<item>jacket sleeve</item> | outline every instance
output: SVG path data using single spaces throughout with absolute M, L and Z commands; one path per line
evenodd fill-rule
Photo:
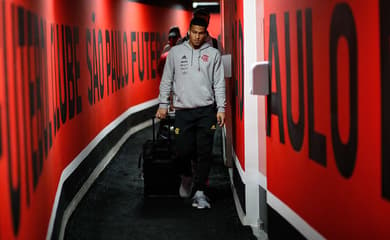
M 215 99 L 217 106 L 218 112 L 225 112 L 226 100 L 225 86 L 224 71 L 221 56 L 222 55 L 218 52 L 216 55 L 214 66 L 213 79 L 214 77 L 213 85 L 214 89 Z
M 169 96 L 172 89 L 172 86 L 174 74 L 174 54 L 172 53 L 172 49 L 171 49 L 168 54 L 164 68 L 163 74 L 161 80 L 159 90 L 160 91 L 159 96 L 159 107 L 162 108 L 168 108 L 169 100 Z

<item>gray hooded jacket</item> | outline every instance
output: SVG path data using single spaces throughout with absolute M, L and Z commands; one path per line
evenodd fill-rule
M 159 98 L 160 108 L 167 108 L 169 103 L 169 95 L 173 89 L 173 104 L 175 109 L 188 109 L 211 105 L 215 102 L 219 112 L 225 112 L 226 99 L 225 92 L 225 87 L 224 72 L 220 52 L 205 42 L 199 49 L 194 49 L 189 43 L 189 41 L 186 41 L 182 44 L 175 46 L 169 51 L 160 85 L 160 93 Z

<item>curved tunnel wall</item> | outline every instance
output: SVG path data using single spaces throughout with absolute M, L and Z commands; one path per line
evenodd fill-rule
M 388 239 L 390 232 L 386 224 L 390 209 L 389 184 L 388 123 L 387 104 L 389 72 L 389 23 L 388 18 L 390 7 L 389 1 L 298 1 L 293 4 L 287 4 L 282 1 L 265 1 L 265 56 L 271 64 L 271 78 L 272 94 L 268 96 L 267 117 L 267 168 L 268 188 L 270 195 L 267 203 L 271 206 L 270 223 L 277 223 L 281 216 L 304 236 L 311 239 Z M 271 235 L 281 237 L 280 229 L 272 227 L 270 231 Z
M 0 1 L 0 191 L 0 239 L 43 239 L 47 236 L 56 239 L 61 231 L 61 224 L 69 204 L 81 190 L 84 183 L 111 148 L 125 133 L 148 119 L 155 109 L 159 80 L 156 73 L 158 57 L 165 41 L 168 28 L 172 25 L 179 25 L 183 35 L 188 27 L 191 11 L 176 8 L 150 5 L 126 1 L 34 1 L 19 1 Z
M 233 0 L 223 0 L 225 50 L 233 55 L 233 77 L 228 84 L 228 94 L 232 110 L 232 123 L 227 123 L 227 136 L 236 155 L 233 173 L 237 209 L 242 211 L 240 216 L 243 223 L 265 230 L 270 239 L 388 239 L 390 235 L 388 224 L 390 191 L 388 110 L 389 50 L 389 19 L 390 5 L 388 1 L 304 1 L 256 0 L 256 21 L 247 21 L 252 12 L 255 1 Z M 269 60 L 269 94 L 265 96 L 254 96 L 247 91 L 252 79 L 249 71 L 240 72 L 257 61 Z M 257 52 L 255 61 L 244 61 L 244 66 L 240 69 L 238 57 L 242 52 L 246 60 L 255 47 Z M 240 21 L 242 21 L 244 50 L 240 50 L 240 44 L 231 44 L 240 39 Z M 243 97 L 244 126 L 240 128 L 240 101 Z M 244 99 L 258 97 L 255 112 L 251 108 L 251 102 Z M 256 128 L 246 125 L 248 120 L 256 117 L 258 121 Z M 258 32 L 255 45 L 249 36 L 248 32 Z M 257 132 L 258 142 L 246 140 Z M 258 151 L 258 157 L 248 154 L 255 147 Z M 259 188 L 251 188 L 256 183 Z

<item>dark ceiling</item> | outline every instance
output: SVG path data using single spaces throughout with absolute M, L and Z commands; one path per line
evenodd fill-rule
M 130 0 L 128 1 L 137 2 L 158 6 L 169 7 L 180 8 L 182 9 L 193 10 L 193 5 L 192 7 L 193 2 L 214 2 L 219 3 L 219 1 L 217 0 Z M 209 7 L 204 7 L 206 8 L 211 12 L 219 12 L 219 6 L 207 6 Z

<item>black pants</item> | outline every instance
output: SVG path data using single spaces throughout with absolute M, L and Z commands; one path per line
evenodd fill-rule
M 196 167 L 195 190 L 204 190 L 206 187 L 206 183 L 209 174 L 212 157 L 213 138 L 217 123 L 215 106 L 211 106 L 201 107 L 193 109 L 188 109 L 176 110 L 175 117 L 175 129 L 177 153 L 178 161 L 180 165 L 183 175 L 188 176 L 192 175 L 191 161 L 197 161 Z

